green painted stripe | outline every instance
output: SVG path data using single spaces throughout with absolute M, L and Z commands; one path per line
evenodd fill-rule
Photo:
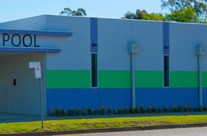
M 91 87 L 90 70 L 47 70 L 46 75 L 46 82 L 47 88 L 89 88 Z M 126 70 L 103 70 L 99 71 L 99 78 L 98 82 L 100 88 L 131 88 L 131 72 Z M 194 88 L 198 87 L 198 72 L 194 71 L 171 71 L 170 74 L 170 87 L 175 88 L 188 88 L 192 87 Z M 136 88 L 163 88 L 163 72 L 161 71 L 136 71 Z M 203 87 L 207 87 L 207 72 L 203 72 Z
M 111 70 L 109 71 L 101 70 L 103 71 L 99 71 L 99 87 L 102 88 L 130 88 L 131 85 L 130 80 L 130 71 L 120 71 L 116 70 L 112 71 Z
M 198 87 L 198 72 L 194 71 L 171 71 L 170 74 L 170 87 L 176 88 L 180 88 L 193 87 L 193 88 Z
M 47 70 L 46 75 L 46 84 L 47 88 L 90 88 L 91 84 L 90 83 L 90 71 L 88 70 L 83 71 L 75 70 Z
M 99 87 L 102 88 L 130 88 L 131 86 L 131 72 L 129 71 L 116 71 L 118 70 L 110 71 L 112 70 L 107 71 L 103 70 L 104 71 L 99 71 Z M 163 87 L 163 72 L 161 71 L 136 71 L 135 75 L 136 77 L 136 87 L 139 88 L 158 88 Z
M 203 82 L 202 81 L 203 87 L 207 87 L 207 72 L 205 71 L 206 72 L 202 72 L 202 80 Z
M 163 88 L 163 72 L 161 71 L 136 71 L 136 87 L 139 88 Z

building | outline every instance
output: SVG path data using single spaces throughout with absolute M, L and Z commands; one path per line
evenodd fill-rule
M 94 109 L 103 106 L 113 108 L 127 107 L 144 105 L 145 106 L 154 105 L 158 107 L 192 105 L 190 106 L 207 105 L 207 56 L 205 56 L 207 43 L 207 25 L 200 24 L 174 23 L 136 20 L 114 19 L 108 19 L 43 15 L 40 16 L 17 20 L 0 24 L 0 76 L 0 112 L 32 114 L 36 115 L 40 113 L 40 87 L 43 92 L 43 99 L 45 107 L 44 113 L 47 114 L 50 108 L 76 109 L 79 108 L 83 109 L 86 107 Z M 42 79 L 36 79 L 34 69 L 29 68 L 29 62 L 41 62 Z

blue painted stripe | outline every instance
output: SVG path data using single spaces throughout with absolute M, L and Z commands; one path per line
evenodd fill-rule
M 168 49 L 168 55 L 169 53 L 169 22 L 163 22 L 163 50 Z M 165 52 L 164 50 L 163 52 Z
M 136 92 L 137 99 L 136 104 L 137 106 L 142 105 L 143 105 L 146 107 L 150 106 L 148 105 L 159 107 L 163 107 L 180 106 L 184 106 L 189 105 L 194 106 L 198 106 L 198 89 L 196 88 L 157 88 L 152 89 L 148 88 L 144 88 L 142 89 L 137 89 Z M 206 102 L 205 104 L 207 104 Z
M 47 89 L 47 112 L 51 108 L 75 109 L 79 108 L 83 109 L 87 107 L 95 109 L 99 107 L 104 106 L 107 108 L 117 108 L 124 107 L 122 108 L 131 107 L 131 89 L 116 88 L 116 89 L 109 88 L 103 89 L 97 88 L 95 89 Z M 182 106 L 189 105 L 194 106 L 198 106 L 199 103 L 198 98 L 199 98 L 198 93 L 198 89 L 196 88 L 141 88 L 137 88 L 136 91 L 136 106 L 144 105 L 145 107 L 152 106 L 161 107 Z M 203 101 L 204 105 L 207 105 L 207 88 L 203 88 L 203 93 L 205 96 L 203 97 Z
M 96 109 L 102 106 L 104 106 L 107 108 L 111 108 L 130 107 L 131 105 L 131 100 L 130 102 L 131 94 L 130 89 L 98 89 L 94 88 L 92 89 L 47 89 L 47 110 L 48 112 L 50 108 L 57 108 L 72 109 L 76 109 L 80 108 L 83 109 L 87 107 L 90 108 Z
M 0 29 L 0 33 L 16 34 L 33 34 L 37 35 L 50 36 L 71 36 L 74 34 L 71 32 L 61 31 L 57 31 L 41 30 L 20 30 L 4 29 Z
M 56 49 L 44 48 L 18 48 L 20 47 L 13 48 L 3 47 L 5 48 L 0 48 L 0 52 L 25 52 L 40 53 L 57 53 L 62 51 L 60 49 Z
M 90 30 L 91 42 L 91 48 L 95 47 L 96 46 L 97 48 L 98 44 L 98 19 L 96 18 L 91 18 L 90 21 L 90 28 L 91 32 Z M 98 47 L 96 50 L 97 53 L 98 49 Z M 93 50 L 92 48 L 91 50 Z

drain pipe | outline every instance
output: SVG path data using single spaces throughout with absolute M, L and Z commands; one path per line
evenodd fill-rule
M 202 77 L 202 69 L 201 58 L 203 55 L 204 57 L 207 51 L 207 46 L 196 46 L 196 55 L 198 59 L 198 80 L 199 94 L 199 106 L 203 106 L 203 92 Z
M 198 79 L 199 93 L 199 106 L 203 106 L 203 104 L 202 101 L 203 103 L 202 96 L 203 96 L 202 93 L 203 92 L 202 87 L 202 74 L 201 61 L 201 56 L 199 55 L 197 56 L 198 60 Z
M 136 86 L 135 71 L 135 54 L 130 54 L 131 58 L 131 81 L 132 95 L 132 107 L 136 107 Z
M 136 84 L 135 69 L 135 64 L 136 60 L 135 62 L 135 57 L 138 52 L 138 45 L 133 43 L 131 44 L 129 44 L 128 47 L 128 52 L 130 55 L 131 71 L 131 84 L 132 94 L 131 92 L 132 96 L 132 108 L 136 107 Z

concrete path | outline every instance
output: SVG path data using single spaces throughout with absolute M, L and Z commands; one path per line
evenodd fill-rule
M 68 135 L 63 135 L 66 136 L 207 136 L 207 127 L 202 127 L 198 128 L 187 128 L 173 129 L 169 129 L 153 130 L 139 131 L 135 131 L 119 132 L 115 132 L 103 133 L 87 134 Z
M 32 121 L 36 121 L 40 120 L 40 116 L 29 115 L 19 114 L 14 114 L 4 113 L 0 113 L 0 123 L 4 123 L 15 122 L 23 122 Z
M 4 113 L 0 113 L 0 123 L 4 123 L 17 122 L 21 122 L 36 121 L 40 121 L 41 119 L 40 115 L 38 116 L 39 115 L 34 115 L 20 114 Z M 44 120 L 55 120 L 68 119 L 66 118 L 52 117 L 46 116 L 45 115 Z

